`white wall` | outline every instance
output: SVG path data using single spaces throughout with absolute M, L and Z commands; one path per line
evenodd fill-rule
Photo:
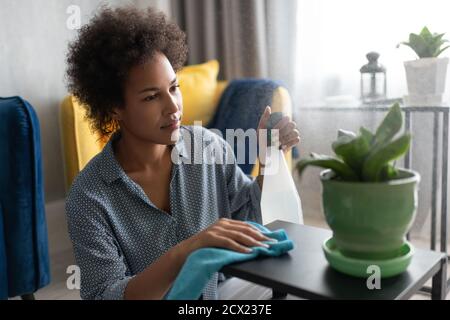
M 46 203 L 61 200 L 65 196 L 63 164 L 60 142 L 58 115 L 58 108 L 61 101 L 67 93 L 64 82 L 65 64 L 65 56 L 68 42 L 76 37 L 76 30 L 67 29 L 66 22 L 69 16 L 66 12 L 69 5 L 78 5 L 81 10 L 81 24 L 86 24 L 100 4 L 107 3 L 113 6 L 121 4 L 133 3 L 141 7 L 156 6 L 166 12 L 169 12 L 169 0 L 104 1 L 90 0 L 0 0 L 0 96 L 4 97 L 18 95 L 29 101 L 35 109 L 40 119 Z

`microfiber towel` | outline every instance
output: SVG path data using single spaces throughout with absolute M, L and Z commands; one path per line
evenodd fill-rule
M 251 260 L 259 256 L 270 256 L 275 257 L 281 255 L 294 248 L 293 242 L 288 237 L 284 229 L 280 229 L 275 231 L 271 231 L 259 224 L 252 222 L 247 222 L 255 227 L 268 237 L 279 241 L 271 244 L 269 248 L 259 247 L 252 247 L 253 251 L 249 253 L 242 253 L 226 249 L 218 248 L 204 248 L 196 250 L 188 257 L 169 292 L 166 296 L 166 300 L 194 300 L 199 299 L 205 286 L 211 278 L 213 274 L 217 272 L 227 265 L 233 263 Z

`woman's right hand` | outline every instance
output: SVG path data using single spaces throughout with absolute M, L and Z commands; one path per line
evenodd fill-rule
M 276 242 L 276 240 L 263 235 L 259 230 L 249 224 L 242 221 L 223 218 L 206 229 L 186 240 L 189 253 L 204 247 L 216 247 L 223 248 L 243 253 L 248 253 L 252 251 L 250 247 L 259 246 L 268 248 L 269 246 L 261 241 L 267 241 Z
M 205 247 L 215 247 L 228 249 L 243 253 L 247 253 L 251 252 L 250 247 L 259 246 L 268 247 L 263 241 L 277 242 L 277 240 L 265 236 L 257 229 L 251 225 L 241 221 L 226 219 L 221 219 L 206 229 L 191 237 L 179 243 L 150 265 L 144 270 L 131 279 L 126 287 L 124 295 L 125 299 L 161 299 L 166 295 L 184 264 L 189 254 L 198 249 Z

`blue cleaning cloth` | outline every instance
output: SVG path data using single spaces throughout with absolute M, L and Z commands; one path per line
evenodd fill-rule
M 269 248 L 259 247 L 252 247 L 253 251 L 249 253 L 242 253 L 226 249 L 218 248 L 203 248 L 195 251 L 188 257 L 169 292 L 166 296 L 166 300 L 194 300 L 199 299 L 205 286 L 213 275 L 227 265 L 233 263 L 251 260 L 259 256 L 279 256 L 294 248 L 293 242 L 288 237 L 284 229 L 280 229 L 272 232 L 263 226 L 253 222 L 247 222 L 255 227 L 268 237 L 273 238 L 279 241 L 271 244 Z

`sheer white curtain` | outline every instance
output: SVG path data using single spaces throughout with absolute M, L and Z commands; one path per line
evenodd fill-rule
M 409 33 L 419 33 L 423 26 L 427 26 L 431 32 L 446 33 L 446 38 L 450 40 L 450 1 L 442 0 L 380 0 L 376 1 L 362 0 L 346 0 L 342 1 L 326 0 L 298 0 L 297 22 L 298 36 L 297 43 L 296 78 L 294 95 L 295 114 L 303 139 L 300 148 L 301 157 L 312 151 L 320 153 L 331 154 L 331 142 L 335 139 L 337 129 L 342 128 L 357 131 L 361 125 L 374 129 L 384 114 L 328 112 L 312 112 L 302 111 L 302 106 L 327 105 L 337 101 L 345 101 L 349 104 L 359 104 L 360 67 L 367 62 L 365 55 L 370 51 L 380 52 L 379 62 L 387 68 L 387 89 L 389 98 L 397 98 L 407 94 L 406 80 L 403 61 L 415 59 L 415 53 L 407 47 L 395 48 L 399 42 L 408 40 Z M 421 173 L 419 208 L 414 230 L 417 235 L 428 235 L 431 197 L 432 115 L 413 115 L 413 144 L 412 167 Z M 298 183 L 305 216 L 321 218 L 320 193 L 321 188 L 317 176 L 318 170 L 312 169 Z M 450 82 L 447 78 L 447 93 L 444 98 L 448 103 Z M 450 49 L 442 54 L 450 56 Z

